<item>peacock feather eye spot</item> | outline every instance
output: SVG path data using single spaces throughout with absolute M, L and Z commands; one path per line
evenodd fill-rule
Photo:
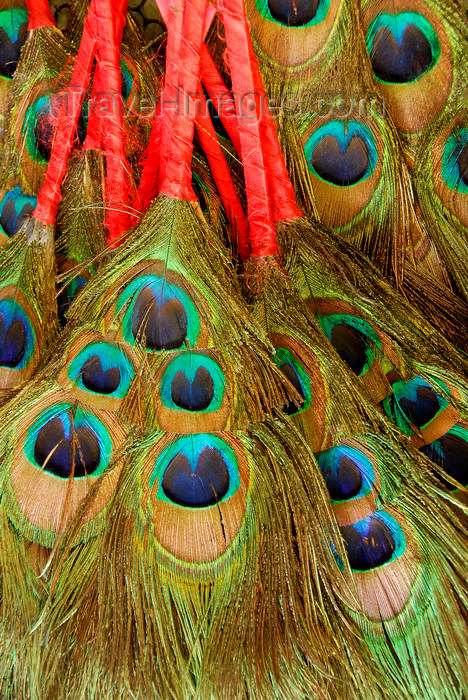
M 383 28 L 378 32 L 374 41 L 374 46 L 371 57 L 374 72 L 378 78 L 386 82 L 395 83 L 411 82 L 424 73 L 429 67 L 432 61 L 432 54 L 429 42 L 421 30 L 413 25 L 406 25 L 399 44 L 389 29 Z
M 148 352 L 179 349 L 185 346 L 192 347 L 196 344 L 200 330 L 200 317 L 197 308 L 189 295 L 181 286 L 171 281 L 172 272 L 168 271 L 168 275 L 144 274 L 133 279 L 123 290 L 117 303 L 117 313 L 124 312 L 122 323 L 122 333 L 125 340 L 131 344 L 140 343 Z
M 26 349 L 26 330 L 21 320 L 17 318 L 12 321 L 8 327 L 6 327 L 3 318 L 0 318 L 0 366 L 14 368 L 20 364 L 24 357 Z
M 0 13 L 0 76 L 10 79 L 12 78 L 16 69 L 20 56 L 21 50 L 26 40 L 28 31 L 27 11 L 22 9 L 10 9 Z
M 271 15 L 277 22 L 286 26 L 293 27 L 298 27 L 306 25 L 313 20 L 316 15 L 318 8 L 320 4 L 320 0 L 268 0 L 268 8 Z
M 158 302 L 151 288 L 144 287 L 139 293 L 133 306 L 132 321 L 132 331 L 135 339 L 140 339 L 146 346 L 150 350 L 176 349 L 182 346 L 187 334 L 188 319 L 184 306 L 179 299 L 173 298 L 166 301 Z
M 194 470 L 186 454 L 180 453 L 172 458 L 164 474 L 162 482 L 162 489 L 169 500 L 178 505 L 193 508 L 200 508 L 213 505 L 220 501 L 228 493 L 230 482 L 229 471 L 221 453 L 210 447 L 206 447 L 200 452 Z
M 312 394 L 310 378 L 299 360 L 288 349 L 279 347 L 275 349 L 274 361 L 302 399 L 299 403 L 292 399 L 285 403 L 282 409 L 285 414 L 290 416 L 296 414 L 309 408 L 312 400 Z
M 34 458 L 37 464 L 53 475 L 62 478 L 68 478 L 72 475 L 77 478 L 93 474 L 99 467 L 101 455 L 98 438 L 91 428 L 80 425 L 74 431 L 70 426 L 66 428 L 61 417 L 56 416 L 44 424 L 37 435 L 34 447 Z
M 362 487 L 362 476 L 360 471 L 356 464 L 348 457 L 345 455 L 340 458 L 338 471 L 329 475 L 325 471 L 324 476 L 331 498 L 336 501 L 344 500 L 352 498 L 358 494 Z
M 53 404 L 39 415 L 29 429 L 24 446 L 24 453 L 30 464 L 54 477 L 61 479 L 93 477 L 100 476 L 109 465 L 112 452 L 112 441 L 107 428 L 94 414 L 68 404 Z
M 85 362 L 81 370 L 81 379 L 84 386 L 90 391 L 102 394 L 110 394 L 116 391 L 119 386 L 121 378 L 119 367 L 112 367 L 107 370 L 104 370 L 101 363 L 101 360 L 98 355 L 94 355 Z
M 255 0 L 256 7 L 261 16 L 268 21 L 284 27 L 295 29 L 320 25 L 326 17 L 330 8 L 330 0 Z
M 428 386 L 419 386 L 416 390 L 416 395 L 414 398 L 402 396 L 397 399 L 399 406 L 410 422 L 418 428 L 421 428 L 432 420 L 441 409 L 440 399 L 433 389 Z
M 175 405 L 183 409 L 191 411 L 202 411 L 208 408 L 212 401 L 214 396 L 214 390 L 213 381 L 210 374 L 207 369 L 203 367 L 199 367 L 196 371 L 194 379 L 190 381 L 182 370 L 178 371 L 173 378 L 171 386 L 171 398 Z
M 227 442 L 217 435 L 210 433 L 194 433 L 178 438 L 167 446 L 157 458 L 149 483 L 151 490 L 157 479 L 156 499 L 172 505 L 193 508 L 204 508 L 229 501 L 236 493 L 241 485 L 238 460 L 234 451 Z
M 293 364 L 289 362 L 285 362 L 279 366 L 281 370 L 294 387 L 303 400 L 298 406 L 295 401 L 291 400 L 283 406 L 283 412 L 288 415 L 292 415 L 304 408 L 305 402 L 305 397 L 303 388 L 297 371 Z
M 363 452 L 355 448 L 346 445 L 334 447 L 315 456 L 331 497 L 336 502 L 352 499 L 369 493 L 374 480 L 374 470 L 372 464 Z
M 391 529 L 387 523 L 375 514 L 364 520 L 339 528 L 343 537 L 350 566 L 353 570 L 367 571 L 383 565 L 392 559 L 396 549 L 396 543 Z
M 34 350 L 34 332 L 27 316 L 20 305 L 14 301 L 9 299 L 5 299 L 0 302 L 0 366 L 12 369 L 21 369 L 26 366 Z
M 446 473 L 464 486 L 468 485 L 468 431 L 460 426 L 456 426 L 440 438 L 429 444 L 421 447 L 420 451 L 432 461 L 442 468 Z M 457 487 L 443 480 L 448 490 L 453 490 Z
M 36 205 L 36 197 L 24 195 L 20 187 L 16 187 L 7 193 L 0 203 L 0 227 L 9 238 L 13 237 L 21 228 L 25 222 L 32 214 L 33 210 Z
M 369 152 L 366 144 L 361 136 L 353 136 L 344 149 L 334 136 L 325 136 L 317 145 L 313 152 L 311 162 L 312 167 L 321 178 L 338 186 L 347 186 L 355 184 L 363 179 L 368 169 L 369 161 Z
M 428 71 L 438 59 L 440 51 L 440 45 L 436 34 L 429 22 L 420 14 L 408 12 L 404 12 L 395 15 L 381 14 L 377 16 L 369 29 L 367 36 L 367 46 L 369 51 L 374 72 L 377 78 L 385 83 L 399 84 L 412 82 Z
M 351 369 L 358 376 L 362 374 L 368 362 L 368 345 L 366 337 L 358 330 L 344 323 L 337 324 L 332 328 L 330 341 L 340 357 Z
M 221 407 L 225 390 L 224 374 L 218 363 L 211 357 L 202 353 L 188 351 L 180 354 L 169 363 L 163 375 L 161 385 L 161 396 L 163 405 L 170 409 L 183 410 L 194 412 L 212 412 L 217 410 Z
M 422 430 L 428 424 L 443 410 L 449 405 L 447 400 L 438 394 L 432 385 L 421 377 L 416 377 L 407 381 L 398 381 L 393 384 L 393 396 L 384 401 L 383 406 L 389 418 L 406 434 L 412 434 L 413 430 L 412 426 Z
M 72 361 L 68 368 L 68 377 L 75 383 L 78 388 L 97 394 L 123 398 L 126 394 L 134 377 L 133 367 L 124 352 L 117 346 L 104 342 L 94 342 L 84 347 Z
M 375 169 L 378 159 L 378 154 L 373 135 L 367 127 L 356 121 L 349 121 L 345 125 L 344 121 L 333 120 L 316 129 L 307 140 L 304 150 L 309 170 L 324 181 L 336 186 L 343 187 L 352 186 L 367 179 Z

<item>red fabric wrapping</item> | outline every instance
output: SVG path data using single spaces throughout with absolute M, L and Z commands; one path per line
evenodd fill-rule
M 145 159 L 138 189 L 133 208 L 138 211 L 144 213 L 158 193 L 159 185 L 160 154 L 162 122 L 162 118 L 161 101 L 157 106 L 153 121 L 152 128 L 147 148 L 145 152 Z
M 230 112 L 229 97 L 231 94 L 218 70 L 214 61 L 212 58 L 206 45 L 202 46 L 201 63 L 202 81 L 209 96 L 217 109 L 219 116 L 226 131 L 237 153 L 240 155 L 240 143 L 239 134 L 237 128 L 237 117 L 234 110 Z M 219 104 L 226 107 L 223 109 L 218 109 Z
M 102 148 L 106 157 L 106 224 L 108 231 L 107 241 L 110 245 L 122 237 L 123 233 L 131 227 L 131 219 L 129 213 L 129 167 L 126 158 L 121 93 L 120 48 L 125 20 L 126 9 L 128 0 L 119 0 L 118 4 L 110 0 L 96 0 L 97 57 L 98 61 L 93 86 L 94 101 L 91 106 L 89 125 L 91 132 L 89 140 L 87 139 L 86 147 Z M 101 103 L 103 107 L 102 114 L 100 107 Z
M 90 102 L 91 105 L 96 103 L 101 97 L 109 92 L 108 81 L 106 75 L 108 69 L 104 60 L 100 60 L 100 53 L 102 54 L 100 47 L 100 41 L 109 41 L 110 37 L 108 33 L 101 27 L 99 21 L 96 21 L 93 27 L 93 31 L 97 42 L 97 64 L 94 72 L 93 87 Z M 86 137 L 85 141 L 83 145 L 83 149 L 94 150 L 102 149 L 104 145 L 104 134 L 107 124 L 106 120 L 102 120 L 95 110 L 91 110 L 88 121 Z M 118 0 L 115 4 L 114 15 L 113 20 L 115 24 L 115 34 L 116 46 L 120 47 L 126 20 L 126 11 L 129 0 Z M 120 87 L 116 97 L 120 100 Z
M 289 221 L 302 216 L 302 212 L 297 205 L 293 186 L 290 180 L 283 153 L 280 146 L 277 133 L 269 107 L 268 98 L 265 90 L 251 42 L 249 41 L 250 57 L 254 78 L 255 89 L 258 95 L 262 97 L 260 129 L 261 133 L 263 153 L 265 157 L 267 174 L 273 213 L 274 222 Z
M 196 124 L 198 138 L 208 160 L 209 165 L 231 226 L 232 238 L 237 244 L 238 252 L 242 259 L 247 259 L 250 254 L 250 247 L 248 237 L 247 222 L 243 208 L 233 183 L 231 175 L 217 138 L 211 119 L 208 113 L 205 99 L 201 96 L 201 114 L 197 117 Z
M 169 125 L 172 121 L 173 111 L 176 107 L 178 80 L 178 67 L 175 61 L 170 61 L 165 76 L 165 86 L 154 117 L 148 146 L 145 153 L 145 159 L 137 195 L 134 204 L 136 210 L 143 212 L 147 209 L 159 190 L 159 180 L 162 179 L 165 166 L 160 167 L 160 159 L 163 148 L 168 149 L 170 145 L 170 130 Z M 168 42 L 167 54 L 177 55 L 181 49 L 182 25 L 183 17 L 182 4 L 170 4 L 169 0 L 158 0 L 157 3 L 162 16 L 171 33 Z M 206 8 L 203 36 L 205 36 L 217 10 L 212 5 Z M 164 120 L 164 138 L 163 135 L 163 118 Z
M 283 154 L 277 138 L 277 133 L 269 107 L 267 95 L 264 89 L 257 61 L 251 43 L 249 44 L 256 93 L 261 99 L 260 131 L 273 212 L 274 221 L 288 221 L 303 215 L 296 203 L 294 190 L 287 171 Z M 201 56 L 202 81 L 215 107 L 220 99 L 222 104 L 226 104 L 226 97 L 230 92 L 225 84 L 205 44 Z M 240 143 L 237 128 L 237 118 L 227 110 L 217 109 L 218 113 L 225 129 L 236 151 L 240 156 Z
M 170 156 L 172 124 L 174 120 L 179 98 L 179 66 L 185 6 L 184 0 L 171 0 L 167 13 L 163 15 L 168 31 L 166 47 L 166 68 L 164 78 L 164 85 L 160 96 L 161 114 L 159 154 L 159 183 L 164 179 L 167 161 Z M 158 6 L 161 12 L 165 12 L 164 3 L 158 0 Z
M 276 255 L 278 251 L 270 203 L 269 192 L 261 141 L 258 108 L 256 103 L 253 118 L 243 112 L 250 96 L 254 100 L 255 84 L 250 58 L 250 37 L 245 12 L 243 0 L 219 0 L 225 30 L 229 64 L 231 71 L 233 92 L 238 112 L 238 127 L 247 196 L 250 239 L 252 256 L 263 258 Z
M 172 116 L 170 138 L 163 149 L 161 158 L 162 170 L 160 180 L 160 193 L 177 199 L 192 200 L 196 199 L 191 185 L 192 177 L 191 165 L 196 105 L 195 97 L 199 86 L 200 74 L 200 52 L 204 41 L 206 0 L 190 0 L 185 6 L 182 30 L 182 39 L 179 56 L 173 54 L 168 43 L 166 61 L 166 71 L 171 62 L 177 61 L 179 67 L 179 81 L 177 99 L 177 107 Z M 171 23 L 168 27 L 170 33 Z M 163 101 L 163 111 L 165 106 Z
M 43 184 L 37 198 L 37 203 L 33 213 L 35 218 L 47 224 L 54 224 L 59 203 L 61 199 L 61 186 L 67 170 L 67 162 L 72 149 L 79 117 L 81 112 L 84 92 L 89 84 L 90 74 L 96 46 L 90 24 L 94 11 L 94 0 L 90 6 L 84 25 L 83 33 L 71 80 L 70 85 L 64 93 L 67 99 L 64 106 L 59 115 L 51 155 Z
M 26 0 L 26 5 L 28 13 L 28 30 L 33 30 L 42 27 L 52 26 L 57 28 L 57 25 L 53 17 L 47 0 Z

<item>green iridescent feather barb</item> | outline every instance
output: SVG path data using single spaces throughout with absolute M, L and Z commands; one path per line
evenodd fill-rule
M 460 700 L 466 693 L 467 606 L 468 371 L 467 236 L 468 230 L 467 19 L 457 0 L 159 0 L 155 1 L 71 0 L 59 6 L 46 0 L 0 0 L 0 126 L 3 132 L 0 201 L 0 696 L 12 700 L 148 698 L 183 700 L 323 699 Z

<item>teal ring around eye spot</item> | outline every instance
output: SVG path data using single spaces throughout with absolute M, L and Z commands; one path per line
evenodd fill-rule
M 173 504 L 171 500 L 165 495 L 162 485 L 164 474 L 172 459 L 182 453 L 188 460 L 193 470 L 195 469 L 200 455 L 205 448 L 210 448 L 218 452 L 223 459 L 229 474 L 229 487 L 222 500 L 226 500 L 235 494 L 240 486 L 240 480 L 238 462 L 235 453 L 227 443 L 217 436 L 212 434 L 192 434 L 175 439 L 159 456 L 157 460 L 149 482 L 150 490 L 157 478 L 158 483 L 157 499 Z
M 338 143 L 342 152 L 345 152 L 352 138 L 356 136 L 361 138 L 367 146 L 368 152 L 368 163 L 366 172 L 359 182 L 366 180 L 374 172 L 378 159 L 378 154 L 374 137 L 369 129 L 364 125 L 355 121 L 334 120 L 328 122 L 317 129 L 310 135 L 304 147 L 304 151 L 309 169 L 320 179 L 320 175 L 316 173 L 312 165 L 312 159 L 315 149 L 324 137 L 334 137 Z
M 55 404 L 47 409 L 38 417 L 29 430 L 27 436 L 24 449 L 27 458 L 31 464 L 36 465 L 38 469 L 43 469 L 42 465 L 37 464 L 34 455 L 35 446 L 38 435 L 42 428 L 50 421 L 56 418 L 60 418 L 64 427 L 64 433 L 71 434 L 72 428 L 72 421 L 70 417 L 70 412 L 73 416 L 73 426 L 75 431 L 81 427 L 91 429 L 96 436 L 99 444 L 100 456 L 99 465 L 92 475 L 94 477 L 100 476 L 105 470 L 109 464 L 112 452 L 112 442 L 107 430 L 103 423 L 91 413 L 75 407 L 70 404 Z M 87 478 L 85 477 L 75 477 L 78 478 Z
M 117 303 L 117 311 L 118 313 L 128 304 L 122 323 L 122 331 L 124 339 L 131 344 L 135 344 L 135 338 L 132 331 L 133 313 L 134 306 L 139 293 L 147 286 L 154 294 L 156 299 L 165 303 L 175 298 L 181 303 L 187 316 L 187 332 L 186 337 L 191 348 L 195 345 L 200 331 L 200 321 L 197 309 L 187 294 L 177 286 L 171 283 L 168 283 L 166 279 L 152 275 L 142 275 L 131 282 L 123 291 Z
M 127 393 L 134 376 L 134 370 L 132 364 L 121 349 L 108 343 L 102 342 L 97 342 L 86 346 L 71 362 L 68 369 L 68 376 L 70 380 L 76 383 L 76 386 L 85 391 L 90 391 L 83 383 L 81 375 L 82 369 L 86 362 L 96 355 L 99 358 L 103 373 L 114 368 L 118 369 L 120 373 L 120 380 L 117 388 L 112 393 L 108 394 L 111 397 L 123 398 Z
M 422 33 L 426 38 L 431 48 L 432 56 L 432 62 L 425 72 L 433 68 L 438 61 L 440 57 L 441 50 L 439 38 L 431 25 L 427 19 L 419 13 L 409 12 L 404 12 L 397 14 L 382 13 L 377 15 L 371 24 L 367 32 L 366 39 L 366 44 L 369 55 L 371 55 L 374 45 L 374 41 L 377 34 L 381 29 L 386 29 L 391 31 L 396 41 L 400 44 L 406 27 L 410 24 L 415 25 Z M 386 82 L 377 77 L 375 78 L 380 82 Z M 420 76 L 414 79 L 417 80 Z
M 161 396 L 164 406 L 171 409 L 178 410 L 183 410 L 172 400 L 172 382 L 175 376 L 179 371 L 183 372 L 186 378 L 189 382 L 193 382 L 198 369 L 203 368 L 207 370 L 213 383 L 213 398 L 207 408 L 196 412 L 203 413 L 209 413 L 218 410 L 221 406 L 223 400 L 225 389 L 225 381 L 223 372 L 217 362 L 211 358 L 205 355 L 193 352 L 178 355 L 167 367 L 163 375 L 161 385 Z

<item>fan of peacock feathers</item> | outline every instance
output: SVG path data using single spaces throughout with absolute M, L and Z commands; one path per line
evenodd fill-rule
M 53 0 L 1 0 L 0 5 L 0 495 L 0 697 L 15 699 L 173 698 L 177 700 L 285 698 L 461 700 L 467 693 L 468 293 L 468 29 L 466 13 L 457 0 L 149 0 Z

